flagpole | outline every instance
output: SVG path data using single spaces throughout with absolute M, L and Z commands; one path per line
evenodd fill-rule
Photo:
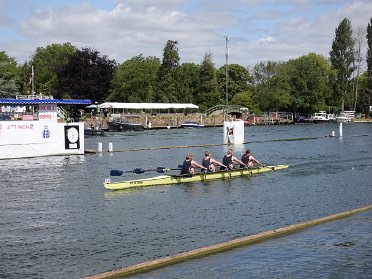
M 226 99 L 225 101 L 226 103 L 226 108 L 228 104 L 228 63 L 229 53 L 229 49 L 228 45 L 229 39 L 228 34 L 226 37 L 225 35 L 226 41 L 226 55 L 225 53 L 226 57 L 226 86 L 225 84 L 226 90 L 226 97 L 225 95 Z
M 32 91 L 32 96 L 36 95 L 35 94 L 34 85 L 34 68 L 32 64 L 32 75 L 31 79 Z

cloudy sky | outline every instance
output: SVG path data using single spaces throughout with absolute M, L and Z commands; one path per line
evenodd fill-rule
M 267 60 L 284 61 L 314 52 L 328 57 L 337 26 L 343 18 L 350 18 L 354 30 L 361 28 L 365 29 L 372 16 L 372 1 L 368 0 L 211 0 L 37 0 L 0 0 L 0 51 L 4 51 L 20 63 L 30 59 L 37 47 L 44 47 L 50 44 L 70 42 L 77 48 L 90 47 L 120 63 L 137 55 L 162 57 L 162 52 L 167 40 L 177 40 L 181 63 L 188 62 L 201 63 L 205 54 L 210 51 L 213 55 L 213 61 L 218 68 L 225 63 L 225 36 L 229 36 L 229 64 L 235 63 L 245 66 L 253 66 L 258 62 Z

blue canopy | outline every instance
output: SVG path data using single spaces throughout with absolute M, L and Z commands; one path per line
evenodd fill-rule
M 43 100 L 37 99 L 12 99 L 0 98 L 0 104 L 3 105 L 30 105 L 47 104 L 68 105 L 89 105 L 93 102 L 92 101 L 88 99 L 83 100 L 75 99 L 41 99 Z

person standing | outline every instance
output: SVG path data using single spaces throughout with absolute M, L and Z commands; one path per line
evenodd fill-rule
M 260 162 L 252 155 L 251 154 L 251 150 L 249 149 L 247 149 L 245 153 L 242 156 L 241 161 L 245 164 L 240 164 L 240 166 L 241 168 L 248 167 L 250 168 L 254 166 L 254 164 L 259 164 L 261 166 L 265 166 Z
M 199 168 L 205 170 L 207 170 L 207 168 L 199 164 L 192 159 L 192 153 L 189 153 L 187 154 L 182 166 L 181 173 L 180 173 L 181 175 L 188 174 L 194 174 L 195 172 L 195 168 Z
M 244 163 L 240 160 L 233 156 L 233 152 L 232 149 L 229 149 L 224 157 L 223 156 L 222 164 L 226 166 L 227 167 L 220 167 L 220 170 L 226 170 L 228 168 L 229 170 L 233 170 L 234 168 L 234 164 L 235 162 L 241 165 L 244 165 Z
M 218 165 L 222 167 L 226 168 L 226 165 L 223 164 L 219 162 L 211 157 L 212 153 L 207 150 L 206 149 L 204 156 L 204 157 L 202 161 L 202 166 L 206 167 L 208 172 L 215 172 L 216 170 L 216 165 Z

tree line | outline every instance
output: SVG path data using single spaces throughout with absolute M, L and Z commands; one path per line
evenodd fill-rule
M 365 30 L 359 28 L 357 33 L 353 34 L 350 19 L 345 18 L 338 24 L 328 58 L 314 52 L 285 62 L 271 61 L 262 61 L 252 67 L 247 67 L 236 64 L 225 65 L 219 68 L 214 67 L 212 52 L 207 52 L 200 64 L 192 63 L 180 63 L 178 48 L 178 41 L 168 40 L 164 46 L 162 60 L 156 57 L 145 57 L 141 54 L 119 64 L 91 47 L 78 49 L 70 43 L 52 44 L 45 47 L 38 47 L 32 57 L 22 65 L 18 65 L 15 59 L 8 56 L 4 51 L 0 51 L 0 97 L 10 98 L 20 94 L 30 94 L 31 88 L 30 84 L 31 66 L 35 69 L 34 83 L 36 92 L 59 98 L 69 98 L 90 99 L 94 102 L 153 102 L 193 103 L 199 105 L 201 112 L 216 105 L 224 105 L 226 97 L 229 104 L 238 104 L 249 108 L 251 112 L 257 113 L 271 111 L 288 111 L 298 114 L 310 114 L 317 111 L 355 110 L 368 113 L 372 94 L 372 17 Z M 361 47 L 364 39 L 367 39 L 367 54 L 364 59 L 361 54 Z M 362 71 L 364 62 L 368 63 L 366 71 Z M 226 66 L 228 72 L 226 85 Z

